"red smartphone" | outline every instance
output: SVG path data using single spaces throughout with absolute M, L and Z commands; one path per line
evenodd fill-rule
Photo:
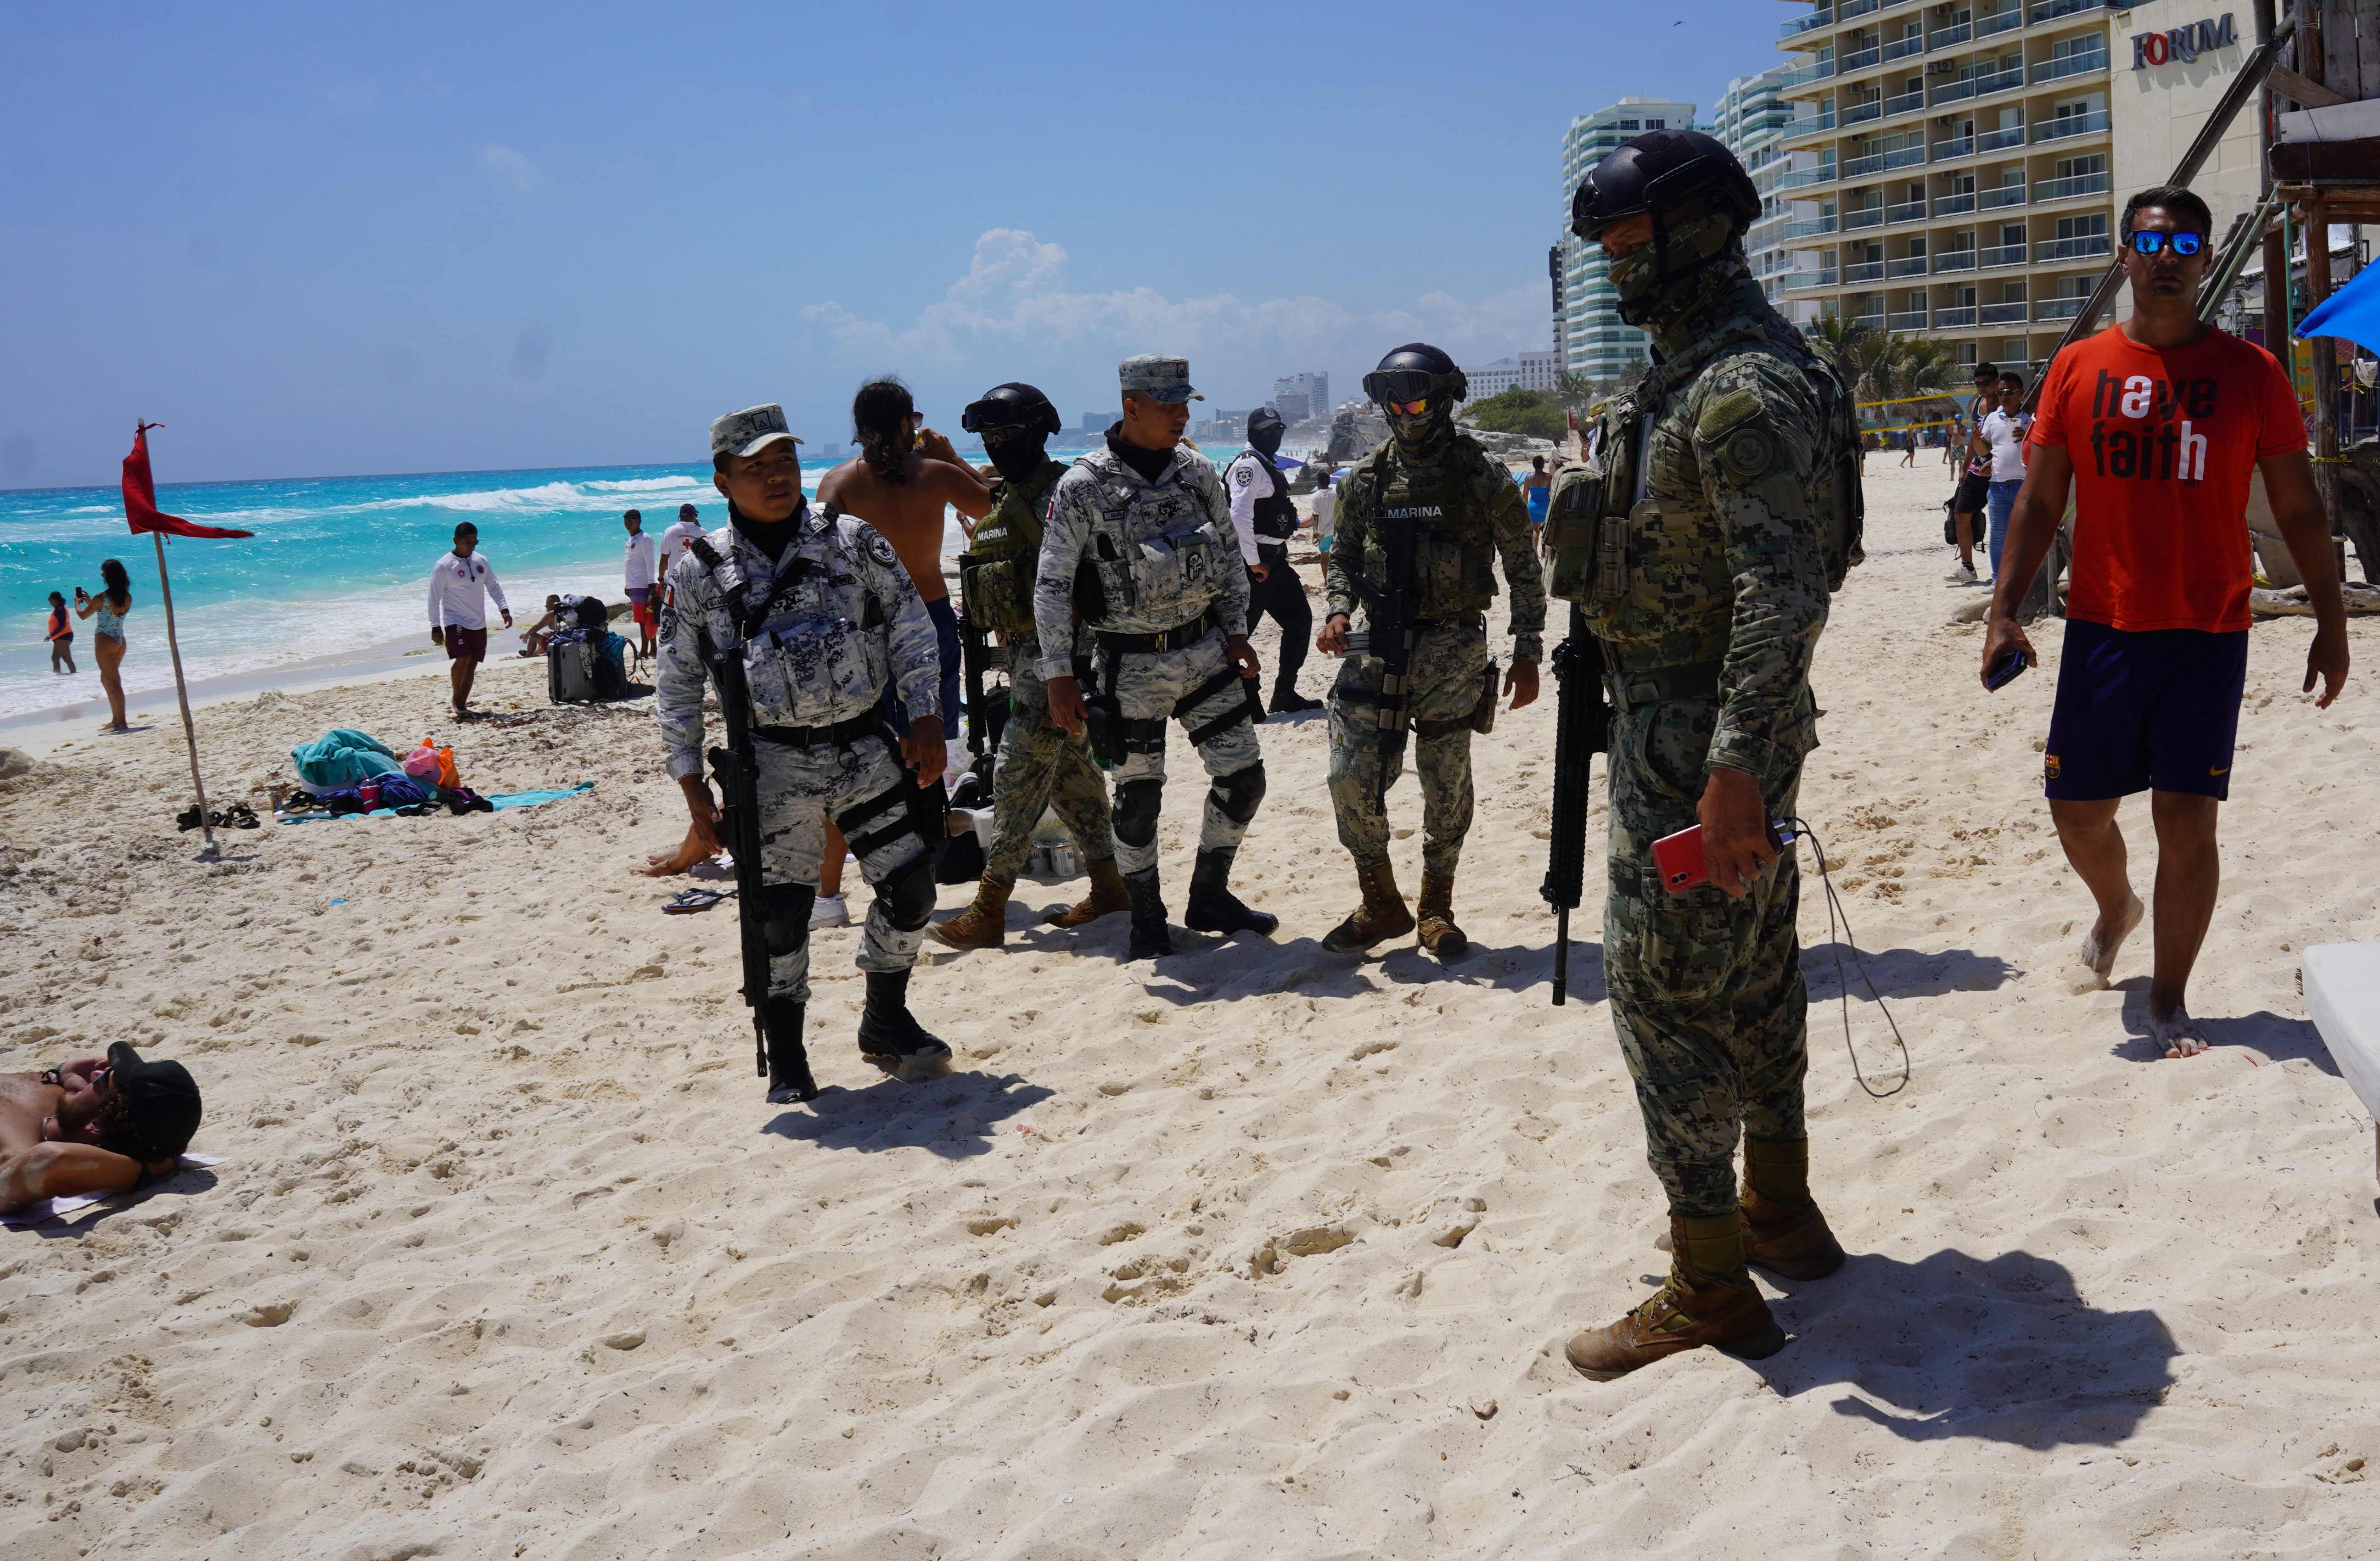
M 1664 888 L 1675 895 L 1710 883 L 1702 837 L 1702 826 L 1698 825 L 1659 839 L 1653 843 L 1652 853 Z M 1772 841 L 1782 848 L 1796 838 L 1789 822 L 1771 821 Z

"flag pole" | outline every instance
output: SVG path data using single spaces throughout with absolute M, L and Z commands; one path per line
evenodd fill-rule
M 152 532 L 160 576 L 161 591 L 177 696 L 204 845 L 200 857 L 203 860 L 213 859 L 220 852 L 212 835 L 195 742 L 195 732 L 179 655 L 162 533 Z

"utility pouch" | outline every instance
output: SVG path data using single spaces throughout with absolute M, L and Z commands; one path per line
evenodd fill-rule
M 1246 709 L 1252 723 L 1262 724 L 1266 719 L 1267 713 L 1259 694 L 1258 680 L 1256 676 L 1244 676 L 1240 678 Z
M 1113 672 L 1111 669 L 1108 687 L 1100 689 L 1086 683 L 1087 737 L 1095 756 L 1102 768 L 1112 768 L 1123 763 L 1126 755 L 1121 702 L 1112 690 Z
M 1471 716 L 1471 730 L 1479 736 L 1492 733 L 1497 717 L 1500 681 L 1500 672 L 1498 662 L 1492 659 L 1487 664 L 1482 677 L 1479 700 Z

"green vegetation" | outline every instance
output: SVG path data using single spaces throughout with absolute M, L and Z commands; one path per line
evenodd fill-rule
M 1563 410 L 1554 398 L 1540 393 L 1517 388 L 1464 406 L 1465 416 L 1480 429 L 1556 442 L 1566 436 L 1567 425 Z

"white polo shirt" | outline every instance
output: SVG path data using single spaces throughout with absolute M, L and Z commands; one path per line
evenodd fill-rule
M 432 569 L 428 594 L 429 621 L 433 628 L 485 629 L 485 597 L 492 594 L 501 611 L 508 616 L 510 608 L 492 566 L 484 554 L 475 551 L 467 560 L 450 551 L 441 556 Z

